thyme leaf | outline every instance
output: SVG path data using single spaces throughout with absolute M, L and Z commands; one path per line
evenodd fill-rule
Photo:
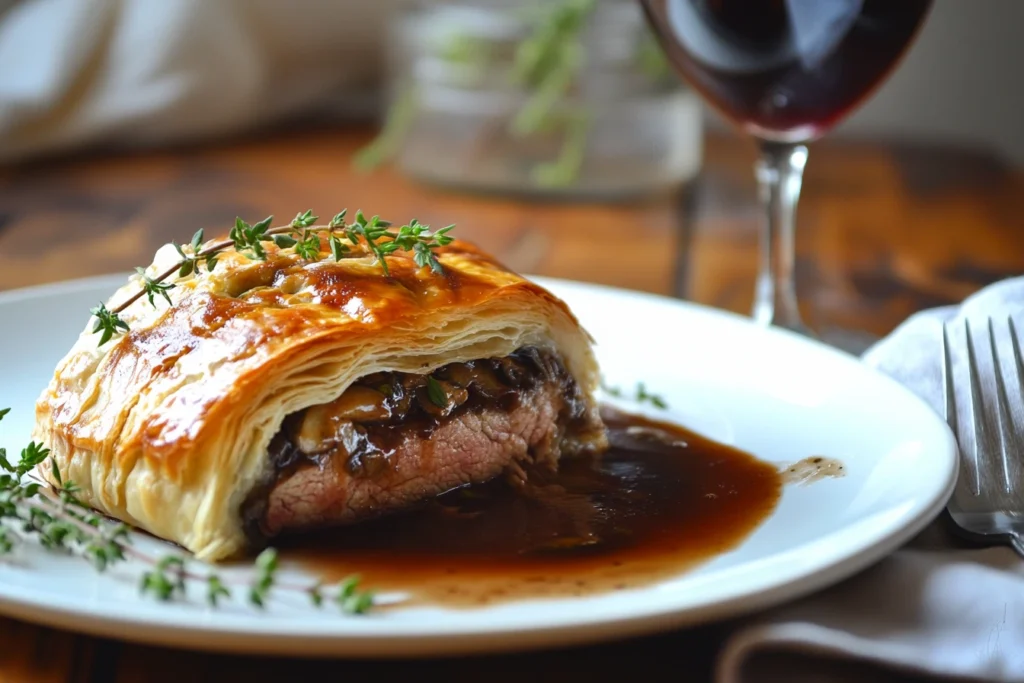
M 670 407 L 662 396 L 651 392 L 647 390 L 646 385 L 642 382 L 638 382 L 634 393 L 632 397 L 627 397 L 624 391 L 619 387 L 607 385 L 602 379 L 601 387 L 604 392 L 616 398 L 625 398 L 633 400 L 638 403 L 649 403 L 656 408 L 662 410 L 666 410 Z
M 90 309 L 90 312 L 96 319 L 93 329 L 93 333 L 102 333 L 97 346 L 102 346 L 106 343 L 114 336 L 123 332 L 129 331 L 129 327 L 127 323 L 121 319 L 116 311 L 111 311 L 106 308 L 105 304 L 101 303 L 96 307 Z
M 424 224 L 415 219 L 393 231 L 392 224 L 376 215 L 368 218 L 358 209 L 351 223 L 346 223 L 347 209 L 337 212 L 326 226 L 314 225 L 319 218 L 310 210 L 298 213 L 288 226 L 272 228 L 272 215 L 252 225 L 238 216 L 229 232 L 228 240 L 203 247 L 203 230 L 198 230 L 188 245 L 172 244 L 181 259 L 173 267 L 153 277 L 147 275 L 144 268 L 135 268 L 143 280 L 142 289 L 112 310 L 102 303 L 89 311 L 97 318 L 92 332 L 101 334 L 99 345 L 103 345 L 115 336 L 129 330 L 129 326 L 118 315 L 143 295 L 154 307 L 156 295 L 163 297 L 169 305 L 173 304 L 168 292 L 177 285 L 165 281 L 176 274 L 180 278 L 199 272 L 200 265 L 205 265 L 209 273 L 217 266 L 219 253 L 231 248 L 251 260 L 266 260 L 268 256 L 266 244 L 272 242 L 280 250 L 293 249 L 295 254 L 308 261 L 320 261 L 322 240 L 326 236 L 331 256 L 336 263 L 352 254 L 353 249 L 362 243 L 370 254 L 375 257 L 385 276 L 391 277 L 386 257 L 398 251 L 410 252 L 416 265 L 421 268 L 428 267 L 435 274 L 443 274 L 444 270 L 436 254 L 438 248 L 449 245 L 453 240 L 449 233 L 455 226 L 450 225 L 433 232 Z

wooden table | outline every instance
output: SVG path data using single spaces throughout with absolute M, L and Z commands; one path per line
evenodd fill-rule
M 457 222 L 459 235 L 475 241 L 518 270 L 670 294 L 745 313 L 750 306 L 757 245 L 751 146 L 727 137 L 707 140 L 705 172 L 687 191 L 624 205 L 526 202 L 465 194 L 418 185 L 387 169 L 363 176 L 350 171 L 346 160 L 369 136 L 366 129 L 279 132 L 213 146 L 112 157 L 88 157 L 0 170 L 0 289 L 129 269 L 144 264 L 159 244 L 185 240 L 200 226 L 210 235 L 226 231 L 236 215 L 254 220 L 271 213 L 285 219 L 309 207 L 324 215 L 347 205 L 401 220 L 414 217 L 436 226 Z M 989 282 L 1024 271 L 1024 173 L 1007 168 L 991 156 L 963 150 L 826 141 L 813 147 L 800 210 L 798 277 L 805 315 L 819 327 L 839 326 L 883 335 L 914 310 L 959 300 Z M 266 681 L 410 678 L 505 681 L 707 680 L 720 634 L 728 624 L 597 647 L 492 657 L 422 662 L 342 662 L 269 660 L 177 651 L 88 637 L 0 618 L 0 683 L 36 681 Z

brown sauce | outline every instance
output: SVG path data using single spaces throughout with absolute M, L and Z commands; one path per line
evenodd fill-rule
M 329 582 L 357 572 L 368 589 L 409 593 L 408 603 L 433 603 L 468 607 L 518 598 L 583 595 L 637 587 L 672 576 L 739 544 L 773 511 L 780 496 L 783 481 L 776 467 L 741 451 L 678 427 L 606 410 L 602 413 L 609 430 L 611 448 L 598 458 L 563 459 L 557 473 L 533 471 L 525 489 L 516 489 L 502 479 L 453 491 L 416 510 L 344 528 L 278 540 L 283 559 L 297 561 Z

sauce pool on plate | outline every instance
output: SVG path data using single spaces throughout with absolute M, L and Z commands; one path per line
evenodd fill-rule
M 346 527 L 284 539 L 277 545 L 284 559 L 295 561 L 330 582 L 358 572 L 366 589 L 409 594 L 401 604 L 428 603 L 449 606 L 474 606 L 520 598 L 576 596 L 639 587 L 674 575 L 737 545 L 775 509 L 784 481 L 776 466 L 684 429 L 605 408 L 603 413 L 612 447 L 598 458 L 562 459 L 558 472 L 530 470 L 526 488 L 516 489 L 502 479 L 445 493 L 420 509 Z

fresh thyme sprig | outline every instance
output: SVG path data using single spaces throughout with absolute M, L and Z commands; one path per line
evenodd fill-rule
M 431 234 L 428 226 L 420 224 L 414 218 L 409 225 L 401 226 L 397 235 L 389 245 L 396 245 L 395 249 L 403 249 L 414 253 L 414 262 L 421 267 L 429 266 L 433 272 L 441 275 L 444 271 L 433 252 L 434 248 L 450 244 L 453 240 L 447 233 L 454 228 L 454 224 L 444 227 Z
M 90 313 L 95 317 L 95 323 L 92 332 L 102 334 L 97 346 L 102 346 L 114 336 L 123 332 L 129 331 L 129 325 L 118 316 L 119 310 L 111 311 L 101 302 L 98 306 L 90 309 Z M 135 297 L 136 299 L 146 293 L 145 290 Z
M 235 225 L 228 234 L 235 250 L 251 259 L 265 260 L 266 254 L 262 242 L 273 235 L 267 235 L 273 218 L 269 216 L 263 220 L 251 225 L 240 218 L 236 217 Z
M 201 252 L 200 248 L 204 241 L 204 234 L 202 228 L 194 234 L 190 243 L 191 251 L 187 254 L 181 246 L 172 241 L 172 245 L 181 257 L 182 260 L 177 268 L 179 277 L 185 277 L 194 272 L 198 273 L 200 263 L 205 262 L 208 271 L 213 271 L 217 261 L 217 254 L 213 251 Z M 154 282 L 148 278 L 146 282 Z M 149 301 L 152 305 L 152 297 Z M 144 274 L 140 270 L 140 275 Z
M 363 614 L 369 611 L 373 605 L 373 595 L 359 588 L 360 576 L 351 576 L 339 582 L 334 600 L 343 612 L 351 614 Z
M 659 395 L 648 392 L 643 382 L 638 382 L 636 393 L 636 400 L 639 402 L 649 402 L 655 407 L 664 410 L 668 408 L 667 402 Z
M 413 252 L 415 263 L 420 267 L 428 267 L 437 274 L 443 274 L 443 269 L 432 250 L 449 244 L 454 240 L 447 234 L 455 225 L 450 225 L 433 233 L 429 233 L 429 226 L 421 224 L 415 219 L 400 227 L 397 233 L 389 232 L 390 223 L 383 221 L 376 215 L 367 220 L 361 211 L 357 211 L 354 224 L 345 228 L 345 233 L 353 245 L 358 244 L 360 238 L 365 239 L 371 251 L 376 255 L 385 275 L 389 275 L 385 256 L 399 250 L 409 251 Z M 392 238 L 384 243 L 380 238 L 386 235 Z
M 162 296 L 170 306 L 172 303 L 168 291 L 176 286 L 172 283 L 165 283 L 156 281 L 147 275 L 144 268 L 140 267 L 136 267 L 136 271 L 143 280 L 143 290 L 151 306 L 155 306 L 154 296 L 158 295 Z
M 315 225 L 320 218 L 309 210 L 299 213 L 288 226 L 272 227 L 272 215 L 252 225 L 238 217 L 226 240 L 203 247 L 203 230 L 196 231 L 189 245 L 172 244 L 182 260 L 156 276 L 148 276 L 143 268 L 136 269 L 143 281 L 142 289 L 111 310 L 102 303 L 89 311 L 96 319 L 92 332 L 102 333 L 98 345 L 102 346 L 115 336 L 130 330 L 129 325 L 119 315 L 143 295 L 155 307 L 155 297 L 160 296 L 172 304 L 169 291 L 177 286 L 165 281 L 176 274 L 180 278 L 199 272 L 202 265 L 212 272 L 216 266 L 218 254 L 230 248 L 252 260 L 267 260 L 265 243 L 272 242 L 282 249 L 294 248 L 296 254 L 307 261 L 316 261 L 321 258 L 322 236 L 326 233 L 330 253 L 336 262 L 344 258 L 361 242 L 365 242 L 366 248 L 375 258 L 386 276 L 391 277 L 385 256 L 400 251 L 411 252 L 418 267 L 429 267 L 435 274 L 444 274 L 434 249 L 450 244 L 454 239 L 448 234 L 455 226 L 449 225 L 434 232 L 415 219 L 395 230 L 390 229 L 392 224 L 376 215 L 369 219 L 360 211 L 356 211 L 353 223 L 345 224 L 346 210 L 342 209 L 326 226 Z
M 319 218 L 319 216 L 313 215 L 311 208 L 303 213 L 298 213 L 291 223 L 292 228 L 307 228 L 314 225 Z
M 229 600 L 232 596 L 230 589 L 223 584 L 221 580 L 217 575 L 212 574 L 207 577 L 207 602 L 213 607 L 217 607 L 219 600 L 223 598 Z
M 277 555 L 273 549 L 264 550 L 255 561 L 255 574 L 252 580 L 227 581 L 211 570 L 193 571 L 183 555 L 171 554 L 155 557 L 133 545 L 130 528 L 123 524 L 113 524 L 102 519 L 77 498 L 79 488 L 71 481 L 65 480 L 49 450 L 36 442 L 31 442 L 22 450 L 17 464 L 10 462 L 5 449 L 0 448 L 0 555 L 10 554 L 21 543 L 34 541 L 50 551 L 61 551 L 77 555 L 87 560 L 100 572 L 130 557 L 151 567 L 140 576 L 140 592 L 164 601 L 185 598 L 190 583 L 203 583 L 206 588 L 206 600 L 215 608 L 220 600 L 234 598 L 230 585 L 248 585 L 248 599 L 253 606 L 264 607 L 273 588 L 307 594 L 313 605 L 319 607 L 324 601 L 324 589 L 321 584 L 303 585 L 279 581 Z M 359 588 L 359 577 L 350 576 L 329 592 L 332 600 L 347 614 L 363 614 L 374 606 L 374 593 Z M 48 460 L 55 485 L 52 492 L 36 481 L 26 481 L 28 473 Z M 0 409 L 0 420 L 9 413 L 9 409 Z
M 250 588 L 249 595 L 250 602 L 260 607 L 264 607 L 267 596 L 274 584 L 275 576 L 278 566 L 277 553 L 272 549 L 266 549 L 257 558 L 255 564 L 257 571 L 257 577 Z
M 607 385 L 602 381 L 601 386 L 602 390 L 613 397 L 630 399 L 640 403 L 646 402 L 661 410 L 666 410 L 669 408 L 668 404 L 662 396 L 649 392 L 643 382 L 638 382 L 633 397 L 627 397 L 622 389 L 618 387 Z

